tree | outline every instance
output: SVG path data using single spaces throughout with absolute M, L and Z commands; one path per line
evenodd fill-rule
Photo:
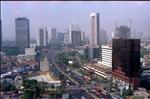
M 24 94 L 24 98 L 27 99 L 33 99 L 35 93 L 35 97 L 39 97 L 44 91 L 44 87 L 39 84 L 36 80 L 24 80 L 23 82 L 24 90 L 25 90 Z
M 16 90 L 16 89 L 15 85 L 11 84 L 11 83 L 6 81 L 5 79 L 1 84 L 1 90 L 5 92 L 6 91 L 11 91 Z

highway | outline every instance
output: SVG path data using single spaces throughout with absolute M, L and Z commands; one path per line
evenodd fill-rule
M 86 96 L 86 99 L 91 99 L 90 96 L 94 98 L 92 99 L 101 99 L 99 97 L 92 93 L 89 93 L 89 89 L 88 91 L 89 87 L 92 91 L 92 86 L 90 85 L 86 85 L 85 87 L 85 79 L 84 81 L 83 77 L 79 76 L 78 74 L 73 71 L 71 67 L 67 66 L 64 64 L 56 64 L 55 60 L 56 62 L 56 57 L 57 51 L 49 51 L 47 55 L 47 56 L 49 63 L 53 64 L 52 67 L 57 69 L 60 73 L 64 75 L 66 78 L 65 80 L 67 80 L 67 79 L 74 83 L 76 87 L 80 88 L 81 86 L 83 90 L 85 90 L 86 93 L 90 95 L 88 96 L 89 95 L 85 95 Z M 84 95 L 84 94 L 85 93 L 81 94 L 82 95 Z M 70 88 L 70 85 L 69 86 Z

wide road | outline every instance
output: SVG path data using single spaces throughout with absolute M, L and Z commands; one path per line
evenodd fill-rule
M 55 50 L 51 50 L 53 51 L 49 51 L 47 54 L 47 56 L 49 63 L 55 64 L 53 65 L 65 76 L 74 83 L 78 86 L 82 85 L 78 82 L 78 80 L 76 80 L 68 75 L 69 74 L 65 72 L 67 71 L 63 71 L 55 62 L 56 58 L 56 54 L 59 52 Z M 98 97 L 92 93 L 89 93 L 94 99 L 99 99 L 99 97 Z M 83 87 L 83 91 L 84 90 L 88 93 L 88 92 L 87 88 Z M 71 69 L 67 66 L 66 65 L 67 69 Z M 78 76 L 77 74 L 76 76 Z

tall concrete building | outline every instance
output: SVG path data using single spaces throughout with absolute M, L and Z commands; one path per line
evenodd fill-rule
M 48 45 L 48 32 L 47 28 L 40 28 L 39 31 L 39 44 L 40 46 L 44 46 Z
M 140 63 L 140 39 L 113 39 L 112 48 L 112 73 L 114 81 L 114 82 L 118 84 L 118 86 L 127 86 L 131 85 L 134 88 L 138 88 L 139 86 L 140 68 L 141 70 Z
M 45 28 L 45 45 L 48 45 L 48 30 L 49 29 Z
M 64 36 L 64 44 L 66 45 L 70 44 L 69 39 L 69 30 L 66 30 Z
M 131 37 L 131 29 L 129 27 L 121 25 L 122 26 L 116 27 L 113 37 L 115 39 L 120 39 L 118 38 L 126 39 L 130 39 Z
M 81 44 L 81 33 L 80 29 L 78 25 L 71 24 L 69 33 L 70 35 L 70 44 L 72 44 L 74 46 L 80 46 Z
M 23 48 L 24 49 L 25 48 L 29 48 L 30 42 L 30 32 L 29 19 L 28 19 L 25 17 L 20 17 L 15 19 L 15 23 L 16 37 L 16 46 L 20 47 L 18 48 Z
M 56 28 L 51 28 L 51 38 L 53 42 L 54 40 L 54 43 L 57 39 L 57 32 Z
M 100 26 L 99 13 L 92 13 L 90 14 L 91 22 L 91 45 L 95 46 L 96 45 L 101 45 L 100 40 Z
M 100 39 L 101 44 L 106 45 L 107 45 L 108 41 L 107 32 L 105 30 L 101 29 L 100 32 L 100 36 L 101 34 Z
M 39 44 L 40 46 L 44 46 L 44 30 L 45 29 L 41 28 L 39 30 Z

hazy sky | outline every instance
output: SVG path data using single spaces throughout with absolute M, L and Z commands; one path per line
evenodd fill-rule
M 115 26 L 115 22 L 117 22 L 117 25 L 129 25 L 129 20 L 131 17 L 133 25 L 132 23 L 132 25 L 135 30 L 146 33 L 149 32 L 150 34 L 150 2 L 148 1 L 2 1 L 1 5 L 2 27 L 2 31 L 4 39 L 14 40 L 15 38 L 15 18 L 20 17 L 27 17 L 30 21 L 30 30 L 31 38 L 37 38 L 38 36 L 39 27 L 56 27 L 58 31 L 60 31 L 64 29 L 68 29 L 71 22 L 72 23 L 79 24 L 80 27 L 82 31 L 85 31 L 86 35 L 90 35 L 90 18 L 89 16 L 91 12 L 96 12 L 100 13 L 100 27 L 107 31 L 108 35 L 110 36 L 113 31 Z

